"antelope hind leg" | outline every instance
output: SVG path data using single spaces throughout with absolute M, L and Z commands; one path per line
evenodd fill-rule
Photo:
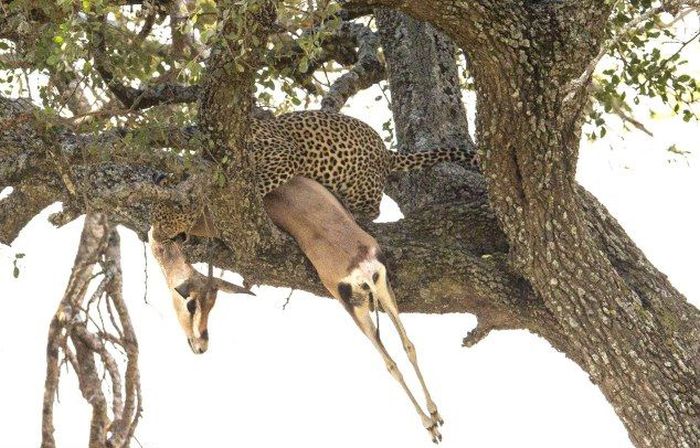
M 418 364 L 416 352 L 414 346 L 408 337 L 399 316 L 398 307 L 393 296 L 390 285 L 387 284 L 389 294 L 378 294 L 378 299 L 385 311 L 386 311 L 399 334 L 405 351 L 411 363 L 418 378 L 424 393 L 428 409 L 434 422 L 439 425 L 443 425 L 444 421 L 440 415 L 426 385 Z
M 432 418 L 425 414 L 404 381 L 403 377 L 396 364 L 390 356 L 378 336 L 376 328 L 370 317 L 368 302 L 359 306 L 347 305 L 347 309 L 358 326 L 369 339 L 380 353 L 390 374 L 398 381 L 413 404 L 426 430 L 430 432 L 433 442 L 438 443 L 442 440 L 442 436 L 439 431 L 438 425 Z

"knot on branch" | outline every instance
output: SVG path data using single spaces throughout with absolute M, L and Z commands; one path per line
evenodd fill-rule
M 508 323 L 502 321 L 502 318 L 495 318 L 487 313 L 479 314 L 477 326 L 470 331 L 463 339 L 462 344 L 463 347 L 472 347 L 481 341 L 489 335 L 491 331 L 510 328 L 517 328 L 517 325 L 508 325 Z
M 494 329 L 481 323 L 483 322 L 480 320 L 476 327 L 469 332 L 466 337 L 463 338 L 462 345 L 464 347 L 471 347 L 473 346 L 482 340 Z

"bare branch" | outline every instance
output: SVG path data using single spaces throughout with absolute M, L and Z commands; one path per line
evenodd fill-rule
M 383 79 L 385 75 L 385 69 L 378 57 L 379 40 L 376 34 L 367 27 L 355 24 L 350 24 L 359 47 L 357 62 L 349 71 L 336 80 L 322 101 L 322 110 L 338 112 L 350 97 L 359 91 L 368 88 Z
M 76 364 L 75 366 L 81 392 L 86 401 L 92 406 L 93 411 L 90 428 L 89 448 L 101 448 L 104 444 L 109 424 L 109 419 L 107 415 L 108 406 L 106 397 L 102 389 L 100 377 L 99 377 L 93 351 L 87 345 L 83 339 L 76 334 L 70 338 L 76 350 Z
M 138 369 L 138 349 L 134 332 L 121 294 L 122 286 L 118 235 L 115 228 L 110 225 L 104 215 L 88 214 L 68 286 L 50 327 L 47 356 L 47 371 L 42 428 L 42 448 L 52 448 L 56 445 L 53 436 L 53 402 L 58 386 L 58 356 L 61 349 L 74 367 L 82 394 L 93 410 L 89 444 L 90 448 L 102 448 L 106 446 L 117 448 L 126 448 L 140 417 L 141 403 Z M 116 336 L 104 331 L 92 332 L 89 327 L 94 320 L 90 315 L 91 310 L 83 306 L 88 285 L 94 277 L 91 273 L 98 262 L 102 264 L 105 272 L 107 304 L 116 308 L 123 331 Z M 105 342 L 115 343 L 126 350 L 126 367 L 122 381 L 122 374 L 114 356 L 110 352 Z M 106 371 L 111 381 L 111 397 L 107 396 L 103 388 L 100 370 Z M 74 357 L 67 346 L 66 340 L 70 340 L 75 348 Z M 107 413 L 110 408 L 112 412 L 112 417 Z
M 136 335 L 129 316 L 122 294 L 122 282 L 121 261 L 119 236 L 115 228 L 112 228 L 110 234 L 105 255 L 107 268 L 112 274 L 107 291 L 117 312 L 123 331 L 121 346 L 125 349 L 127 356 L 127 364 L 125 374 L 125 387 L 124 392 L 126 397 L 121 415 L 115 417 L 109 444 L 117 447 L 126 446 L 133 435 L 142 411 L 139 373 L 138 368 L 138 347 Z
M 60 379 L 59 350 L 65 343 L 66 336 L 61 333 L 62 328 L 58 319 L 54 317 L 51 322 L 49 329 L 47 348 L 47 364 L 45 384 L 43 400 L 42 425 L 42 441 L 41 448 L 55 448 L 56 444 L 53 435 L 55 429 L 53 423 L 53 404 L 58 391 L 59 377 Z
M 47 352 L 47 374 L 45 391 L 42 430 L 42 448 L 51 448 L 55 446 L 53 435 L 53 402 L 58 385 L 58 354 L 62 345 L 61 340 L 68 327 L 73 325 L 80 308 L 80 303 L 85 295 L 92 275 L 92 269 L 97 262 L 100 252 L 104 250 L 106 243 L 107 229 L 104 217 L 97 215 L 88 215 L 73 269 L 64 296 L 50 325 Z M 78 373 L 81 380 L 81 389 L 88 400 L 90 400 L 85 388 L 89 387 L 90 382 L 84 383 L 85 375 L 90 375 L 90 370 L 86 373 Z M 93 412 L 99 413 L 99 402 L 93 402 Z M 79 342 L 75 348 L 83 354 L 82 347 Z M 83 361 L 88 364 L 89 358 L 83 355 Z

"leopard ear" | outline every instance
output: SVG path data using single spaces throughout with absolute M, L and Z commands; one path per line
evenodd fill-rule
M 192 287 L 192 283 L 190 279 L 186 280 L 182 283 L 174 288 L 176 292 L 180 295 L 183 300 L 187 300 L 189 297 L 191 293 Z

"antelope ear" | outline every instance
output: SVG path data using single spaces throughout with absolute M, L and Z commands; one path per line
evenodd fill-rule
M 215 281 L 215 285 L 217 289 L 226 292 L 234 294 L 246 294 L 256 296 L 253 292 L 247 288 L 233 284 L 222 279 L 216 278 Z
M 182 283 L 174 288 L 177 293 L 181 296 L 183 300 L 187 300 L 189 298 L 191 291 L 192 287 L 192 283 L 189 279 L 187 280 L 186 280 Z

